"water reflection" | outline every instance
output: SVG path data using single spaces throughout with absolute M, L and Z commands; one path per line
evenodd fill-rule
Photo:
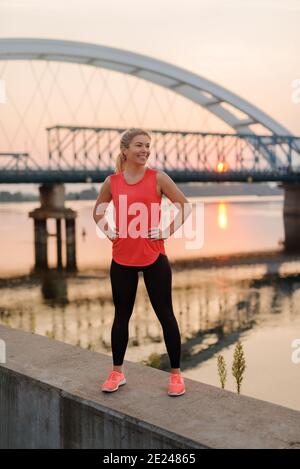
M 225 203 L 219 203 L 218 206 L 218 224 L 219 228 L 224 229 L 226 229 L 228 225 L 227 206 Z
M 282 210 L 282 200 L 273 199 L 264 201 L 250 198 L 229 198 L 221 200 L 211 197 L 202 199 L 196 198 L 192 201 L 204 201 L 204 244 L 198 249 L 187 249 L 188 238 L 178 239 L 174 236 L 170 237 L 166 242 L 166 250 L 170 259 L 174 262 L 185 259 L 189 260 L 220 255 L 230 256 L 237 253 L 254 251 L 280 250 L 279 242 L 284 238 L 284 231 Z M 34 235 L 32 221 L 27 214 L 36 207 L 35 201 L 19 204 L 0 204 L 1 224 L 1 256 L 0 277 L 9 277 L 31 273 L 34 267 Z M 77 212 L 76 233 L 76 252 L 78 269 L 107 269 L 111 260 L 111 242 L 106 239 L 101 239 L 97 236 L 95 223 L 92 217 L 93 201 L 69 201 L 68 206 Z M 53 237 L 48 238 L 48 257 L 50 270 L 57 262 L 57 254 L 56 243 Z M 55 230 L 54 220 L 49 219 L 49 232 Z M 63 265 L 67 261 L 64 247 L 62 253 Z M 62 238 L 63 246 L 65 246 L 65 234 L 63 229 Z
M 283 275 L 274 271 L 279 271 L 283 262 L 276 261 L 263 264 L 224 266 L 217 268 L 207 267 L 173 268 L 173 303 L 182 338 L 182 370 L 187 370 L 210 358 L 229 345 L 236 342 L 244 332 L 258 326 L 262 321 L 267 321 L 270 315 L 280 315 L 292 321 L 299 313 L 300 285 L 299 264 L 291 263 L 290 274 Z M 9 326 L 40 334 L 102 353 L 111 353 L 110 335 L 114 312 L 108 273 L 104 271 L 97 274 L 79 273 L 71 275 L 50 271 L 40 276 L 27 277 L 22 281 L 5 280 L 1 282 L 0 322 Z M 151 306 L 142 278 L 140 278 L 134 310 L 129 326 L 129 342 L 125 359 L 152 364 L 152 359 L 162 369 L 170 369 L 160 324 Z
M 66 276 L 59 272 L 53 271 L 46 272 L 41 275 L 41 293 L 44 300 L 50 304 L 57 306 L 62 305 L 69 303 L 67 295 L 67 280 Z

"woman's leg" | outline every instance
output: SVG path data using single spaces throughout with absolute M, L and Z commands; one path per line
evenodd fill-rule
M 154 263 L 143 268 L 144 281 L 153 308 L 162 326 L 165 343 L 170 360 L 171 368 L 173 372 L 180 372 L 181 339 L 178 324 L 173 310 L 172 299 L 172 273 L 170 264 L 167 256 L 161 254 Z
M 112 259 L 110 270 L 110 275 L 113 300 L 115 308 L 115 314 L 111 332 L 111 341 L 114 369 L 121 372 L 121 368 L 125 354 L 128 342 L 128 324 L 132 313 L 135 300 L 138 282 L 138 272 L 136 268 L 131 266 L 125 266 L 117 263 Z

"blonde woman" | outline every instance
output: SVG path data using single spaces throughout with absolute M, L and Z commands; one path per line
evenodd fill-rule
M 142 271 L 145 284 L 152 306 L 162 327 L 164 339 L 171 366 L 168 383 L 168 396 L 178 396 L 185 393 L 185 383 L 180 371 L 181 338 L 172 303 L 172 273 L 164 245 L 164 240 L 175 232 L 190 214 L 191 208 L 186 198 L 173 181 L 165 172 L 152 168 L 146 164 L 150 155 L 151 135 L 143 129 L 128 129 L 120 138 L 120 153 L 117 158 L 115 174 L 108 176 L 102 186 L 93 211 L 94 220 L 112 243 L 112 258 L 110 268 L 110 277 L 115 314 L 111 332 L 111 341 L 113 360 L 113 367 L 101 388 L 105 392 L 117 391 L 119 387 L 127 382 L 122 367 L 128 341 L 128 326 L 134 305 L 138 283 L 138 272 Z M 162 231 L 159 227 L 160 219 L 160 207 L 163 193 L 173 203 L 182 208 L 168 228 Z M 101 208 L 113 200 L 116 228 L 111 230 L 105 218 L 105 209 Z M 134 215 L 138 208 L 140 214 L 138 227 Z

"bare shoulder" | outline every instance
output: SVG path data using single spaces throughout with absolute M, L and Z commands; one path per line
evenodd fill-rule
M 156 170 L 157 172 L 157 177 L 160 178 L 164 176 L 165 175 L 167 174 L 162 170 L 158 170 L 160 169 Z
M 160 182 L 168 181 L 172 181 L 172 180 L 168 174 L 162 170 L 157 170 L 157 180 Z
M 102 184 L 99 195 L 98 199 L 104 200 L 106 201 L 111 200 L 112 196 L 111 189 L 110 175 L 106 177 Z
M 111 175 L 110 175 L 106 177 L 103 183 L 102 188 L 105 190 L 110 192 L 111 188 L 111 179 L 110 181 Z
M 187 203 L 188 201 L 185 196 L 183 192 L 179 189 L 171 177 L 165 172 L 161 170 L 157 170 L 157 180 L 161 190 L 162 194 L 169 198 L 172 202 Z
M 156 186 L 157 194 L 160 198 L 163 195 L 165 195 L 165 190 L 166 184 L 168 181 L 169 176 L 163 171 L 161 170 L 156 170 Z

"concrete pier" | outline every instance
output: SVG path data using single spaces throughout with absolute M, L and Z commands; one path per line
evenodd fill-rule
M 65 220 L 66 238 L 66 258 L 67 262 L 66 267 L 67 270 L 76 270 L 76 253 L 75 224 L 75 219 L 73 218 L 66 218 Z
M 186 378 L 186 394 L 178 397 L 167 396 L 168 373 L 136 363 L 125 361 L 124 366 L 127 383 L 114 393 L 101 393 L 100 386 L 111 368 L 111 357 L 69 345 L 44 337 L 0 325 L 0 339 L 6 343 L 6 363 L 0 363 L 0 448 L 94 448 L 117 449 L 130 448 L 134 449 L 197 448 L 300 448 L 300 412 L 203 384 Z
M 61 224 L 61 219 L 59 218 L 57 219 L 56 220 L 56 227 L 57 245 L 57 267 L 58 269 L 62 269 L 62 243 Z
M 293 252 L 300 252 L 300 183 L 284 183 L 280 185 L 284 190 L 284 205 L 283 209 L 284 225 L 285 238 L 284 242 L 285 250 Z
M 46 219 L 40 218 L 34 218 L 34 234 L 35 256 L 35 266 L 38 268 L 48 267 L 47 239 L 47 228 Z
M 65 219 L 66 246 L 65 244 L 66 256 L 66 270 L 73 271 L 77 270 L 76 259 L 76 228 L 75 224 L 76 212 L 73 210 L 64 206 L 65 200 L 65 188 L 63 184 L 59 183 L 55 184 L 42 184 L 39 188 L 41 206 L 30 212 L 28 216 L 34 219 L 35 258 L 35 269 L 48 270 L 47 239 L 48 239 L 47 224 L 47 220 L 53 217 L 56 221 L 56 225 L 57 259 L 57 269 L 63 269 L 62 252 L 62 226 L 61 221 Z

